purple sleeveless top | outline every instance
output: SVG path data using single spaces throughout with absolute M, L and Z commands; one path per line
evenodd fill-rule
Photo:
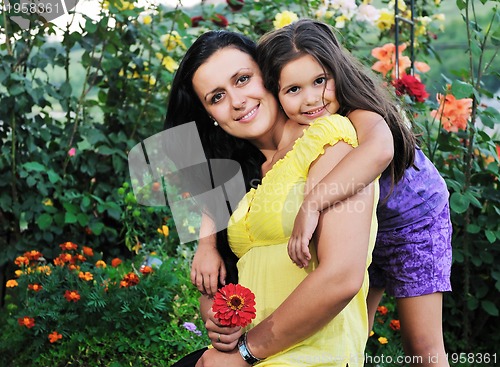
M 379 226 L 379 231 L 388 231 L 409 225 L 421 219 L 425 216 L 433 216 L 440 213 L 448 201 L 449 193 L 445 182 L 436 168 L 432 163 L 418 147 L 415 151 L 415 167 L 411 167 L 406 170 L 402 179 L 393 187 L 393 191 L 388 198 L 384 200 L 390 191 L 391 183 L 390 176 L 384 172 L 379 180 L 380 186 L 380 200 L 377 209 L 377 214 Z

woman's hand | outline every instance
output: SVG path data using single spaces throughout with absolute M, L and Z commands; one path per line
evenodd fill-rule
M 224 352 L 229 352 L 235 349 L 237 346 L 238 341 L 243 332 L 241 326 L 232 327 L 222 326 L 214 316 L 214 312 L 210 309 L 207 313 L 207 317 L 206 319 L 205 326 L 208 332 L 208 336 L 212 342 L 212 345 L 218 350 Z
M 202 356 L 198 361 L 194 367 L 219 367 L 223 366 L 238 367 L 247 367 L 250 365 L 244 361 L 237 349 L 232 350 L 232 351 L 227 353 L 221 352 L 215 349 L 208 349 Z

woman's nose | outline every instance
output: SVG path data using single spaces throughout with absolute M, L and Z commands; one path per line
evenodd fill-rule
M 314 92 L 309 92 L 311 93 L 306 94 L 305 102 L 309 105 L 313 105 L 318 103 L 320 99 L 320 95 L 319 94 Z

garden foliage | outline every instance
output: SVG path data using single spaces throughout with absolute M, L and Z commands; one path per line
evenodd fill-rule
M 262 33 L 301 17 L 317 18 L 338 28 L 340 41 L 398 93 L 417 133 L 423 149 L 445 178 L 449 189 L 453 228 L 453 292 L 445 296 L 444 325 L 446 346 L 451 351 L 492 352 L 498 344 L 500 277 L 499 111 L 489 103 L 498 99 L 491 87 L 499 71 L 495 66 L 500 39 L 498 0 L 457 0 L 454 10 L 462 15 L 468 65 L 455 65 L 442 61 L 449 73 L 438 80 L 426 80 L 427 64 L 439 56 L 432 43 L 444 33 L 439 1 L 415 1 L 415 35 L 416 73 L 409 63 L 409 28 L 402 24 L 399 35 L 401 49 L 394 46 L 394 2 L 380 1 L 376 5 L 361 1 L 231 0 L 191 8 L 171 7 L 150 2 L 138 4 L 122 0 L 103 0 L 98 18 L 93 19 L 84 14 L 80 26 L 61 29 L 32 17 L 29 29 L 21 29 L 6 10 L 0 17 L 0 285 L 6 312 L 2 312 L 1 362 L 27 366 L 28 358 L 42 365 L 77 365 L 77 361 L 100 360 L 103 366 L 136 365 L 159 365 L 160 354 L 166 364 L 206 342 L 189 322 L 198 322 L 195 295 L 187 277 L 193 244 L 180 245 L 169 208 L 139 207 L 131 189 L 127 166 L 128 151 L 143 139 L 162 131 L 170 85 L 179 60 L 195 38 L 208 29 L 225 28 L 242 32 L 257 40 Z M 390 314 L 381 318 L 366 352 L 378 355 L 401 348 L 391 300 L 387 300 Z M 92 249 L 94 256 L 73 264 L 80 269 L 54 264 L 67 240 Z M 139 272 L 139 265 L 150 252 L 160 252 L 163 265 L 147 276 Z M 14 261 L 33 250 L 41 252 L 51 275 L 38 271 L 39 258 L 19 267 Z M 119 287 L 119 280 L 128 272 L 141 279 L 134 287 Z M 81 298 L 75 303 L 64 298 L 65 290 L 77 290 Z M 409 1 L 399 1 L 400 16 L 409 18 Z M 118 268 L 109 265 L 111 258 L 129 258 Z M 92 281 L 79 278 L 80 272 L 92 274 Z M 95 266 L 98 258 L 107 264 L 106 269 Z M 36 283 L 43 286 L 38 292 L 27 287 Z M 118 284 L 105 291 L 103 281 Z M 395 53 L 400 61 L 397 75 L 394 66 Z M 17 286 L 6 288 L 7 281 L 16 280 Z M 17 279 L 15 270 L 24 272 Z

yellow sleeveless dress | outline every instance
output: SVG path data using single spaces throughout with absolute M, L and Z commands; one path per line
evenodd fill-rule
M 339 115 L 334 115 L 329 117 L 315 120 L 295 143 L 292 149 L 268 171 L 261 183 L 256 189 L 252 188 L 244 197 L 230 219 L 228 230 L 228 237 L 231 248 L 238 258 L 239 283 L 253 291 L 256 297 L 257 316 L 250 328 L 262 321 L 278 307 L 308 274 L 314 270 L 318 263 L 313 244 L 311 248 L 312 260 L 307 268 L 301 269 L 292 263 L 287 252 L 287 245 L 296 215 L 303 200 L 303 192 L 310 166 L 324 151 L 324 146 L 335 145 L 340 139 L 355 147 L 357 143 L 356 132 L 348 119 Z M 364 350 L 368 334 L 368 322 L 366 300 L 368 288 L 368 273 L 366 273 L 362 288 L 342 312 L 316 334 L 282 352 L 272 356 L 259 363 L 259 367 L 268 366 L 337 366 L 362 367 L 364 360 Z M 369 252 L 366 269 L 371 261 L 371 254 L 375 240 L 377 225 L 374 204 Z M 378 201 L 378 183 L 377 188 L 375 200 Z M 317 297 L 321 297 L 320 290 Z

